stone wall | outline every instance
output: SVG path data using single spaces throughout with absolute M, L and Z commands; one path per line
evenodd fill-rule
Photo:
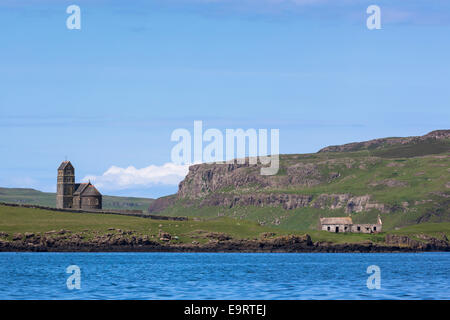
M 382 225 L 380 224 L 353 224 L 352 227 L 351 232 L 358 233 L 377 233 L 382 231 Z

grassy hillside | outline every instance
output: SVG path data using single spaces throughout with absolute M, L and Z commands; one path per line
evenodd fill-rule
M 0 205 L 0 233 L 8 233 L 7 240 L 12 240 L 14 233 L 26 234 L 26 232 L 40 234 L 51 231 L 66 230 L 72 233 L 79 233 L 83 234 L 84 239 L 88 240 L 95 235 L 104 235 L 116 233 L 118 229 L 129 232 L 130 235 L 146 235 L 157 241 L 160 230 L 170 233 L 174 237 L 178 237 L 177 243 L 190 243 L 194 241 L 201 243 L 209 241 L 208 234 L 213 233 L 219 233 L 228 235 L 234 239 L 256 239 L 267 233 L 277 236 L 293 234 L 301 235 L 305 232 L 297 232 L 269 226 L 261 226 L 254 222 L 246 220 L 238 220 L 225 217 L 205 219 L 191 219 L 187 221 L 177 221 L 153 220 L 144 218 L 102 214 L 59 212 L 37 209 L 4 206 Z M 385 237 L 385 233 L 375 234 L 337 234 L 321 231 L 311 231 L 310 234 L 313 241 L 324 241 L 338 243 L 359 243 L 368 241 L 382 243 Z M 443 234 L 450 238 L 450 223 L 431 224 L 426 223 L 394 231 L 390 233 L 412 236 L 425 234 L 441 238 Z
M 346 148 L 335 147 L 333 152 L 322 152 L 311 154 L 280 155 L 280 170 L 276 176 L 262 177 L 259 173 L 260 166 L 246 166 L 223 169 L 218 165 L 201 165 L 191 170 L 182 185 L 182 191 L 170 205 L 159 211 L 159 214 L 210 217 L 225 216 L 254 221 L 281 229 L 294 230 L 313 230 L 317 228 L 319 217 L 352 215 L 353 221 L 359 223 L 374 223 L 378 214 L 382 217 L 384 230 L 389 230 L 425 222 L 430 223 L 450 222 L 450 142 L 448 138 L 439 140 L 427 139 L 402 141 L 401 138 L 390 138 L 400 142 L 396 144 L 388 144 L 382 139 L 373 143 L 359 143 Z M 287 198 L 291 195 L 310 197 L 309 202 L 303 206 L 286 209 L 292 200 Z M 286 202 L 262 201 L 278 195 L 282 199 L 286 198 Z M 340 202 L 339 197 L 347 199 Z
M 27 204 L 31 204 L 50 207 L 56 207 L 56 194 L 52 193 L 42 192 L 37 190 L 24 188 L 0 188 L 0 202 Z M 104 195 L 103 198 L 103 209 L 141 210 L 147 211 L 148 206 L 155 200 L 147 198 L 124 197 L 108 196 Z

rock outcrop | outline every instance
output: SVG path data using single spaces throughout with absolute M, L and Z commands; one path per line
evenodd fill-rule
M 443 235 L 442 239 L 437 239 L 437 238 L 422 234 L 416 235 L 420 240 L 411 239 L 411 237 L 404 235 L 391 234 L 387 234 L 385 238 L 386 244 L 391 245 L 396 245 L 411 248 L 417 250 L 427 251 L 430 250 L 441 250 L 446 251 L 450 249 L 450 244 L 445 234 Z
M 190 243 L 179 243 L 171 236 L 160 232 L 161 240 L 157 241 L 150 239 L 148 235 L 141 235 L 124 231 L 125 234 L 97 234 L 92 238 L 86 239 L 81 233 L 72 233 L 45 235 L 35 234 L 27 239 L 22 238 L 11 241 L 0 239 L 0 252 L 17 252 L 21 251 L 32 252 L 120 252 L 124 251 L 131 252 L 408 252 L 431 251 L 450 251 L 449 241 L 430 238 L 423 241 L 412 240 L 406 236 L 392 235 L 387 235 L 385 243 L 374 243 L 370 242 L 354 243 L 313 242 L 309 235 L 293 235 L 274 237 L 269 234 L 256 239 L 234 239 L 225 234 L 212 232 L 204 234 L 203 237 L 208 238 L 209 242 L 201 243 L 194 241 Z
M 237 206 L 256 206 L 263 207 L 265 206 L 280 207 L 288 210 L 305 207 L 309 206 L 312 200 L 312 195 L 280 194 L 273 193 L 271 194 L 257 193 L 255 194 L 245 194 L 241 195 L 225 194 L 214 194 L 200 202 L 200 206 L 222 206 L 230 208 Z
M 274 193 L 268 193 L 260 192 L 258 193 L 237 195 L 229 193 L 214 193 L 199 200 L 198 205 L 201 207 L 210 207 L 215 206 L 229 208 L 244 206 L 269 207 L 278 207 L 287 210 L 310 207 L 318 209 L 328 209 L 333 210 L 342 209 L 347 213 L 361 212 L 373 210 L 377 210 L 381 212 L 392 212 L 400 209 L 372 201 L 370 195 L 358 196 L 354 196 L 350 194 L 321 194 L 317 196 L 300 194 Z M 172 198 L 170 201 L 164 200 L 160 202 L 157 199 L 149 208 L 150 212 L 159 212 L 176 203 L 176 198 Z M 195 203 L 189 200 L 184 202 L 184 206 L 191 206 Z

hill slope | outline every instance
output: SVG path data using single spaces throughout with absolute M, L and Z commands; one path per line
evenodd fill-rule
M 25 204 L 30 204 L 51 207 L 56 207 L 56 194 L 52 193 L 42 192 L 34 189 L 24 188 L 0 188 L 0 202 L 16 203 Z M 103 209 L 130 210 L 140 210 L 147 211 L 148 207 L 154 200 L 149 198 L 121 197 L 113 196 L 103 196 Z
M 381 215 L 386 230 L 426 222 L 450 222 L 450 130 L 439 130 L 420 137 L 388 138 L 325 148 L 314 154 L 280 155 L 280 170 L 276 176 L 260 176 L 260 165 L 238 164 L 203 164 L 191 166 L 185 179 L 180 183 L 178 194 L 158 199 L 150 205 L 150 212 L 167 215 L 200 216 L 210 217 L 225 216 L 256 221 L 263 225 L 271 225 L 293 230 L 316 229 L 319 216 L 345 216 L 351 214 L 355 222 L 364 223 L 374 222 L 377 215 Z

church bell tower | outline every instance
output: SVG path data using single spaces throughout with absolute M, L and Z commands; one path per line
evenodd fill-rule
M 72 208 L 73 204 L 73 198 L 75 179 L 75 173 L 74 168 L 70 162 L 71 161 L 65 161 L 61 163 L 58 169 L 57 184 L 57 191 L 56 208 Z

